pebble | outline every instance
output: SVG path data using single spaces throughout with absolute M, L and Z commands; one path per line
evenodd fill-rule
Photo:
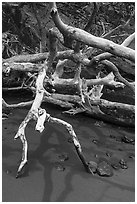
M 135 159 L 135 155 L 134 154 L 130 154 L 129 157 L 130 158 L 134 160 Z
M 128 143 L 135 144 L 135 139 L 128 137 L 125 135 L 121 138 L 122 143 L 123 142 Z
M 64 171 L 65 169 L 65 167 L 59 164 L 56 166 L 56 170 L 60 171 Z
M 63 162 L 69 159 L 68 154 L 64 153 L 58 156 L 58 157 L 61 162 Z
M 129 167 L 126 165 L 121 165 L 122 170 L 123 169 L 127 169 Z
M 124 159 L 121 159 L 119 162 L 120 165 L 122 169 L 127 169 L 128 168 L 127 163 Z
M 113 176 L 113 172 L 112 167 L 105 161 L 103 161 L 99 163 L 97 167 L 97 172 L 99 176 L 109 177 Z
M 98 158 L 98 155 L 96 154 L 93 156 L 96 158 Z
M 124 165 L 126 165 L 127 164 L 125 160 L 124 159 L 120 159 L 119 164 Z
M 98 140 L 94 139 L 91 141 L 95 144 L 98 144 Z
M 111 157 L 112 157 L 112 152 L 108 152 L 110 151 L 106 152 L 106 156 Z

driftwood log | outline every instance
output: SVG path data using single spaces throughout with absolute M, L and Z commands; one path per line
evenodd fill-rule
M 48 114 L 45 109 L 41 109 L 41 104 L 46 102 L 57 105 L 65 109 L 64 113 L 72 115 L 83 113 L 103 121 L 110 122 L 114 124 L 130 126 L 134 127 L 135 117 L 135 108 L 134 104 L 128 104 L 107 100 L 103 98 L 103 88 L 108 87 L 111 89 L 123 89 L 124 87 L 128 87 L 134 97 L 135 91 L 135 84 L 133 81 L 129 81 L 121 75 L 117 66 L 111 62 L 110 57 L 114 57 L 117 56 L 126 60 L 130 64 L 135 62 L 135 50 L 130 47 L 131 43 L 133 43 L 135 38 L 135 34 L 130 35 L 121 45 L 115 43 L 102 37 L 96 37 L 87 32 L 92 23 L 92 18 L 94 17 L 95 13 L 91 16 L 84 30 L 66 25 L 62 21 L 60 17 L 55 3 L 50 2 L 51 16 L 53 21 L 60 32 L 60 35 L 55 29 L 51 29 L 46 33 L 47 39 L 48 52 L 31 55 L 25 55 L 15 56 L 8 59 L 3 59 L 2 66 L 3 82 L 11 77 L 15 78 L 15 73 L 22 73 L 24 78 L 19 86 L 13 87 L 4 86 L 2 91 L 9 91 L 27 89 L 33 92 L 34 97 L 31 101 L 18 103 L 19 104 L 8 104 L 3 98 L 2 103 L 3 112 L 6 109 L 20 108 L 26 106 L 31 106 L 31 107 L 27 115 L 20 125 L 17 134 L 15 135 L 15 139 L 20 138 L 23 145 L 22 156 L 22 160 L 19 166 L 16 177 L 18 177 L 22 174 L 22 170 L 27 162 L 28 143 L 25 134 L 25 129 L 29 121 L 33 119 L 36 120 L 36 125 L 35 129 L 40 132 L 44 131 L 45 122 L 50 122 L 59 124 L 64 126 L 72 137 L 73 143 L 79 158 L 88 172 L 93 173 L 89 164 L 84 157 L 80 143 L 73 129 L 72 125 L 62 120 L 53 117 Z M 84 50 L 80 50 L 80 43 L 83 43 L 89 47 L 91 52 L 92 48 L 102 49 L 105 53 L 95 56 L 90 60 Z M 65 69 L 71 61 L 73 61 L 73 68 L 75 72 L 74 76 L 69 78 L 64 76 Z M 100 71 L 96 71 L 99 63 L 105 65 L 106 69 L 109 68 L 109 71 L 105 75 Z M 57 51 L 57 45 L 59 39 L 68 49 L 65 51 Z M 82 70 L 88 70 L 93 77 L 85 79 L 81 75 Z M 126 113 L 128 116 L 124 117 L 122 113 Z M 96 5 L 94 5 L 94 9 L 96 10 Z M 20 76 L 19 81 L 22 80 Z

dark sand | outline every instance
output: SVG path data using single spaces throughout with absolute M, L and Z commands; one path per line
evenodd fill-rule
M 74 118 L 66 116 L 60 113 L 60 111 L 53 107 L 49 106 L 47 111 L 56 117 L 66 120 L 72 124 L 82 145 L 84 153 L 88 160 L 92 160 L 96 161 L 99 158 L 110 160 L 118 161 L 121 159 L 126 159 L 128 167 L 128 169 L 113 170 L 115 174 L 111 177 L 101 177 L 97 174 L 93 175 L 87 173 L 76 154 L 72 143 L 68 142 L 69 135 L 63 127 L 51 124 L 46 124 L 46 128 L 41 134 L 35 131 L 35 122 L 30 122 L 27 128 L 26 133 L 29 143 L 29 160 L 24 174 L 21 178 L 15 179 L 16 172 L 21 156 L 22 146 L 20 140 L 14 141 L 14 137 L 21 122 L 27 114 L 28 109 L 13 110 L 8 119 L 3 121 L 3 178 L 2 182 L 3 184 L 2 189 L 3 201 L 10 202 L 47 202 L 65 202 L 69 201 L 80 202 L 131 202 L 135 200 L 135 172 L 134 149 L 134 145 L 130 144 L 122 143 L 119 138 L 125 134 L 126 136 L 134 137 L 134 129 L 129 129 L 97 122 L 91 118 L 83 117 L 80 115 Z M 68 155 L 69 159 L 61 162 L 59 156 L 64 153 Z M 64 171 L 57 169 L 61 166 L 66 168 Z M 97 141 L 94 144 L 92 140 Z M 113 135 L 111 138 L 109 134 Z

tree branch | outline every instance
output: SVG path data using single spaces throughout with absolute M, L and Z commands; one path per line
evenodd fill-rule
M 19 177 L 23 168 L 27 162 L 27 154 L 28 146 L 25 134 L 25 129 L 29 121 L 34 118 L 34 119 L 38 120 L 39 116 L 40 118 L 40 113 L 39 109 L 42 102 L 45 90 L 44 90 L 43 86 L 43 82 L 46 75 L 46 73 L 47 67 L 45 63 L 45 67 L 40 70 L 36 83 L 36 95 L 30 110 L 27 115 L 23 121 L 20 125 L 17 133 L 14 138 L 15 139 L 17 139 L 19 136 L 21 140 L 23 145 L 22 160 L 19 166 L 16 177 L 17 178 Z
M 21 63 L 25 62 L 29 62 L 34 63 L 39 61 L 46 60 L 48 58 L 48 54 L 50 53 L 46 52 L 44 53 L 33 54 L 23 55 L 19 55 L 11 57 L 12 58 L 2 59 L 3 64 L 4 63 L 6 62 L 8 63 L 15 62 L 19 62 L 17 63 L 21 62 Z
M 7 104 L 3 98 L 2 100 L 2 110 L 11 109 L 16 108 L 20 108 L 32 105 L 33 101 L 26 102 L 22 102 L 17 104 Z
M 54 22 L 57 27 L 64 36 L 68 36 L 68 34 L 71 38 L 84 43 L 93 47 L 99 48 L 103 50 L 111 53 L 112 54 L 117 55 L 117 56 L 126 58 L 132 61 L 135 61 L 135 51 L 131 49 L 115 43 L 106 39 L 105 39 L 98 37 L 92 35 L 78 28 L 74 28 L 63 23 L 60 18 L 56 7 L 56 4 L 51 3 L 52 8 L 51 11 L 51 15 Z
M 135 88 L 134 84 L 133 84 L 129 82 L 124 78 L 120 75 L 119 71 L 115 65 L 111 62 L 107 60 L 104 60 L 100 62 L 105 65 L 107 65 L 110 69 L 111 67 L 111 69 L 118 80 L 122 82 L 126 85 L 135 93 Z
M 108 52 L 106 52 L 101 54 L 100 54 L 92 58 L 91 63 L 90 61 L 90 66 L 91 66 L 96 63 L 97 63 L 102 60 L 108 59 L 114 55 Z M 121 45 L 127 47 L 129 46 L 131 42 L 135 39 L 135 33 L 131 34 L 128 38 L 127 37 Z

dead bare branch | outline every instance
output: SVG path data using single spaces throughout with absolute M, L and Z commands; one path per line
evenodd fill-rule
M 21 63 L 25 62 L 29 62 L 34 63 L 40 61 L 42 61 L 48 58 L 48 54 L 50 53 L 47 52 L 43 52 L 45 53 L 32 54 L 24 55 L 20 55 L 14 56 L 10 58 L 4 59 L 2 60 L 4 64 L 6 61 L 7 63 L 14 62 L 19 62 L 17 63 L 21 62 Z
M 50 3 L 52 8 L 51 9 L 51 15 L 54 22 L 57 27 L 63 35 L 69 35 L 71 38 L 84 43 L 93 47 L 99 48 L 103 50 L 111 53 L 112 54 L 122 57 L 126 58 L 132 61 L 135 61 L 135 51 L 129 48 L 125 47 L 121 45 L 116 44 L 113 42 L 106 39 L 100 38 L 92 35 L 78 28 L 74 28 L 63 23 L 60 18 L 57 10 L 56 5 L 55 3 Z
M 135 93 L 135 87 L 132 83 L 128 82 L 125 78 L 123 78 L 119 72 L 118 68 L 111 62 L 107 60 L 104 60 L 100 62 L 105 65 L 107 65 L 110 69 L 111 67 L 111 69 L 118 80 L 122 82 L 126 85 Z
M 34 101 L 23 102 L 16 104 L 7 104 L 3 98 L 2 101 L 2 110 L 9 109 L 20 108 L 30 106 L 33 102 Z
M 90 67 L 91 66 L 95 63 L 97 63 L 102 60 L 108 59 L 112 56 L 114 55 L 110 54 L 112 53 L 106 52 L 104 53 L 103 53 L 92 58 L 92 59 L 90 63 Z M 135 40 L 135 33 L 131 34 L 129 37 L 128 35 L 128 39 L 127 37 L 121 45 L 127 47 L 128 47 L 133 40 Z

